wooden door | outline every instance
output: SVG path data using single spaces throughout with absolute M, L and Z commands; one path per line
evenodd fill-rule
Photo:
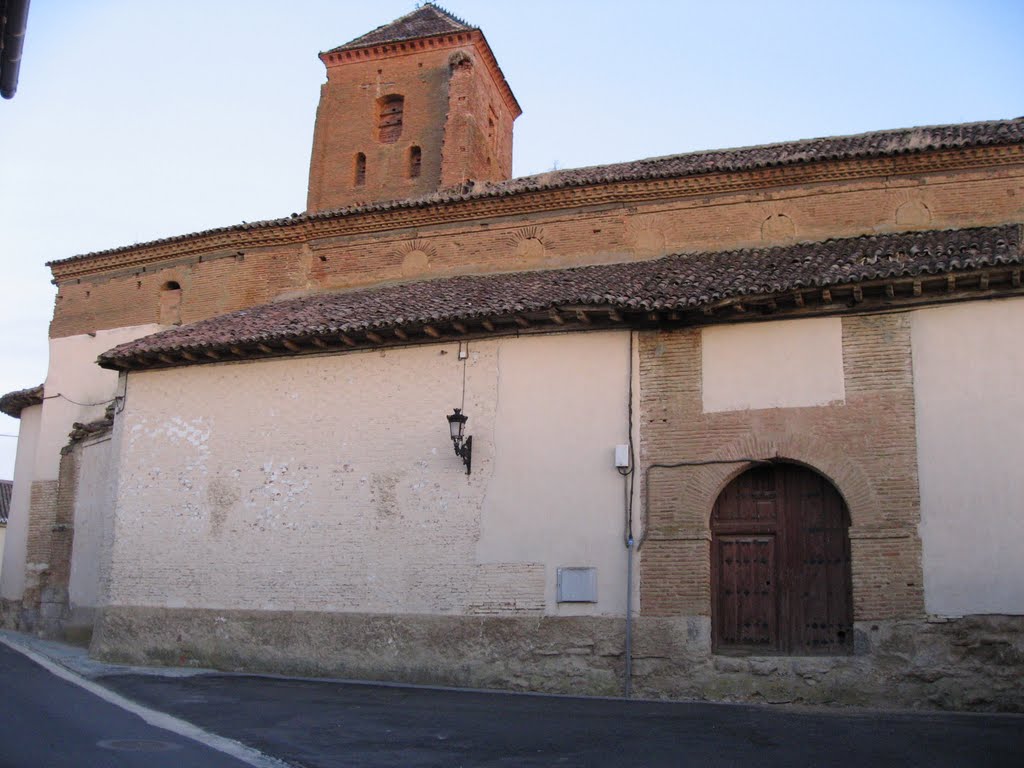
M 758 649 L 777 649 L 777 619 L 775 583 L 775 541 L 773 536 L 726 536 L 719 537 L 716 548 L 717 560 L 715 570 L 719 575 L 719 608 L 717 613 L 719 636 L 722 642 L 730 646 Z
M 735 479 L 721 494 L 712 513 L 712 555 L 713 635 L 715 650 L 804 654 L 849 652 L 852 646 L 852 609 L 847 508 L 836 490 L 825 478 L 806 468 L 786 464 L 754 468 Z

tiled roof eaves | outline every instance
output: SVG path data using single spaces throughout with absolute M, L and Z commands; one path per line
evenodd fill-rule
M 423 6 L 342 45 L 329 50 L 327 53 L 354 49 L 448 34 L 459 31 L 478 29 L 445 9 L 433 3 L 425 3 Z
M 282 344 L 296 352 L 294 341 L 361 334 L 369 338 L 379 331 L 449 324 L 490 323 L 512 319 L 530 324 L 523 316 L 544 316 L 591 306 L 607 313 L 648 313 L 710 310 L 719 306 L 766 297 L 797 294 L 814 289 L 825 290 L 883 281 L 919 279 L 1023 264 L 1020 224 L 1000 227 L 877 235 L 787 246 L 713 253 L 681 254 L 650 261 L 533 272 L 460 276 L 332 294 L 319 294 L 244 310 L 129 342 L 103 354 L 99 363 L 108 367 L 133 367 L 140 356 L 199 353 L 255 345 Z M 1019 289 L 1020 269 L 1015 269 L 1014 287 Z
M 0 412 L 1 412 L 13 418 L 20 418 L 21 411 L 25 408 L 35 405 L 40 405 L 43 401 L 43 384 L 38 386 L 10 392 L 0 397 Z
M 1024 117 L 1007 120 L 890 130 L 840 137 L 813 139 L 734 149 L 705 151 L 613 164 L 555 171 L 493 183 L 469 183 L 460 188 L 443 190 L 422 197 L 370 203 L 325 211 L 293 214 L 289 217 L 238 224 L 93 252 L 47 262 L 48 267 L 57 267 L 77 261 L 230 233 L 299 226 L 310 222 L 364 214 L 506 197 L 562 189 L 626 182 L 659 180 L 755 170 L 830 161 L 867 159 L 980 147 L 1024 144 Z
M 477 27 L 466 26 L 460 29 L 450 29 L 422 35 L 410 36 L 397 36 L 378 39 L 366 42 L 359 42 L 359 40 L 321 52 L 321 55 L 336 53 L 364 48 L 371 48 L 405 42 L 414 39 L 424 39 L 439 38 L 463 32 L 481 31 Z

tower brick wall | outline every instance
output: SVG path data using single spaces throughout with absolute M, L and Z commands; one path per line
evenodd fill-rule
M 512 125 L 517 115 L 509 110 L 476 50 L 468 54 L 459 50 L 448 59 L 452 74 L 449 83 L 449 100 L 444 142 L 441 184 L 442 188 L 454 187 L 467 180 L 488 181 L 501 181 L 512 177 Z
M 512 123 L 519 114 L 499 87 L 500 75 L 480 31 L 472 31 L 323 54 L 328 79 L 321 89 L 311 160 L 307 206 L 310 211 L 328 210 L 362 203 L 418 197 L 470 179 L 489 181 L 505 180 L 511 177 Z M 412 153 L 417 150 L 420 158 L 413 169 Z

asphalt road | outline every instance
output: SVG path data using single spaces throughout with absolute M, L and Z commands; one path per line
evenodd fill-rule
M 541 766 L 636 767 L 685 766 L 898 766 L 1020 768 L 1024 763 L 1024 716 L 1008 715 L 904 714 L 788 709 L 726 705 L 632 702 L 453 691 L 216 675 L 170 678 L 141 675 L 114 675 L 97 680 L 127 696 L 299 766 L 312 767 Z
M 244 768 L 246 764 L 194 741 L 147 724 L 139 717 L 55 676 L 17 652 L 0 643 L 0 765 L 4 768 L 81 768 L 94 766 L 108 768 Z

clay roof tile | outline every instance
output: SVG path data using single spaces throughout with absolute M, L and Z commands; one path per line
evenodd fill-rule
M 21 411 L 25 408 L 35 405 L 40 405 L 43 401 L 43 384 L 37 386 L 21 390 L 10 392 L 0 397 L 0 412 L 14 418 L 20 418 Z
M 332 52 L 366 47 L 376 45 L 476 29 L 439 6 L 432 3 L 425 3 L 422 7 L 374 30 L 329 51 Z
M 302 339 L 346 332 L 356 332 L 547 311 L 558 306 L 605 305 L 612 309 L 673 310 L 697 308 L 724 300 L 778 294 L 801 288 L 834 286 L 890 278 L 940 274 L 999 265 L 1024 263 L 1019 224 L 997 227 L 872 235 L 810 243 L 709 253 L 682 253 L 648 261 L 526 272 L 457 276 L 302 297 L 258 306 L 176 328 L 120 345 L 100 356 L 100 365 L 132 364 L 132 357 L 184 350 L 217 350 L 239 345 Z

